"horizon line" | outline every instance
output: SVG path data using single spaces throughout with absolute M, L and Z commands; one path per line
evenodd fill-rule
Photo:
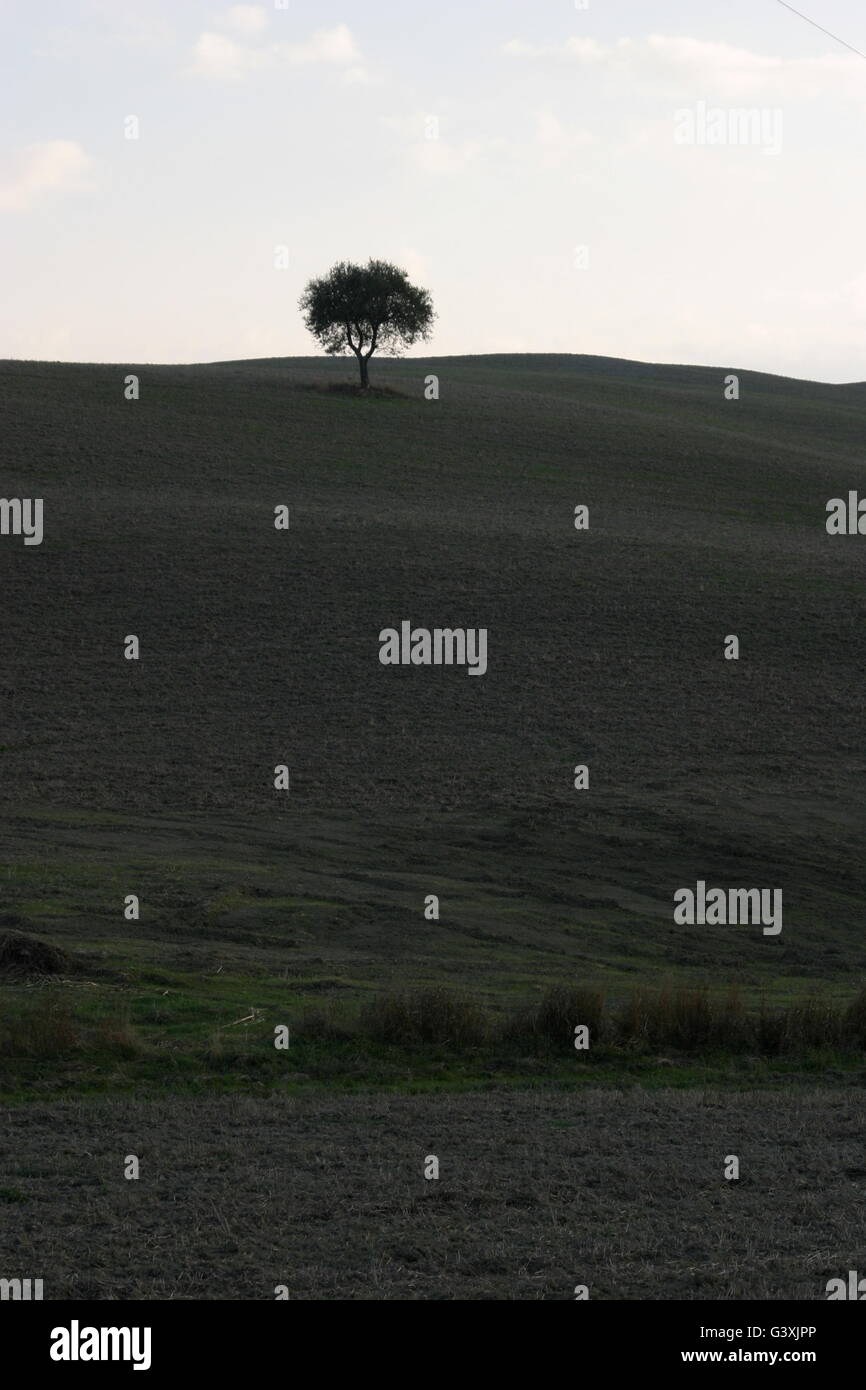
M 694 371 L 721 372 L 774 378 L 779 380 L 835 387 L 853 387 L 866 385 L 866 380 L 827 381 L 816 378 L 791 376 L 766 370 L 704 363 L 666 362 L 601 354 L 538 351 L 534 352 L 508 352 L 458 353 L 417 356 L 413 354 L 383 355 L 375 360 L 378 369 L 383 363 L 456 361 L 487 359 L 540 358 L 571 358 L 588 361 L 619 363 L 650 368 L 682 369 Z M 0 357 L 0 366 L 12 363 L 78 367 L 117 367 L 198 368 L 260 363 L 314 363 L 345 362 L 348 367 L 355 361 L 350 353 L 333 355 L 319 354 L 284 356 L 264 356 L 201 360 L 185 362 L 134 361 L 130 359 L 81 361 L 74 359 Z

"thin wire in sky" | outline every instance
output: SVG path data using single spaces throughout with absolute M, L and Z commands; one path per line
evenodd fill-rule
M 838 36 L 827 30 L 783 0 L 776 0 L 784 7 L 826 35 L 830 37 L 851 51 L 866 59 L 866 55 Z

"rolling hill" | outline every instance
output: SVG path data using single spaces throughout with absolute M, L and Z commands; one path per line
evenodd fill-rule
M 307 358 L 178 366 L 0 363 L 4 496 L 44 498 L 44 543 L 0 537 L 5 642 L 0 685 L 0 799 L 5 841 L 5 923 L 137 970 L 172 970 L 171 985 L 211 968 L 277 983 L 293 1003 L 335 992 L 352 999 L 400 982 L 448 982 L 497 1001 L 567 978 L 621 988 L 668 974 L 783 997 L 816 987 L 847 998 L 866 974 L 863 882 L 864 538 L 827 536 L 825 502 L 865 485 L 866 386 L 830 386 L 739 371 L 740 400 L 725 400 L 726 369 L 661 366 L 594 357 L 542 355 L 374 361 L 372 397 L 352 394 L 353 363 Z M 672 920 L 673 891 L 697 882 L 782 888 L 785 929 L 774 939 L 754 926 L 678 926 Z M 488 671 L 474 680 L 460 667 L 382 666 L 378 633 L 407 619 L 415 626 L 488 629 Z M 141 921 L 123 920 L 123 898 L 140 895 Z M 424 920 L 426 895 L 440 896 L 440 920 Z M 139 636 L 140 660 L 123 659 L 126 635 Z M 140 400 L 123 398 L 127 374 L 140 377 Z M 274 790 L 276 765 L 289 767 L 290 791 Z M 739 661 L 723 659 L 727 635 L 739 636 Z M 290 507 L 289 530 L 274 529 L 276 506 Z M 573 789 L 576 765 L 589 767 L 589 789 Z M 425 377 L 438 376 L 439 400 L 425 400 Z M 574 529 L 576 506 L 589 507 L 589 529 Z

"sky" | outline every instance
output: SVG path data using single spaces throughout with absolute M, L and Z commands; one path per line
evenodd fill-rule
M 319 351 L 296 307 L 305 283 L 340 260 L 393 259 L 432 294 L 437 316 L 433 335 L 414 355 L 514 352 L 581 353 L 758 370 L 831 382 L 866 380 L 866 254 L 863 141 L 866 107 L 866 10 L 860 0 L 800 0 L 797 14 L 777 0 L 419 0 L 282 0 L 238 5 L 182 0 L 1 0 L 0 21 L 5 83 L 0 103 L 0 233 L 4 281 L 0 304 L 0 357 L 133 364 L 305 355 Z

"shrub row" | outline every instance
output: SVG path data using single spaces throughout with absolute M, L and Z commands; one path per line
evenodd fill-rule
M 503 1043 L 526 1047 L 533 1051 L 573 1047 L 575 1027 L 587 1025 L 591 1044 L 620 1048 L 666 1048 L 684 1052 L 716 1050 L 770 1055 L 787 1051 L 866 1048 L 866 988 L 847 1006 L 812 998 L 784 1007 L 747 1008 L 735 988 L 722 995 L 700 987 L 670 985 L 655 989 L 635 989 L 624 999 L 608 1004 L 602 991 L 564 985 L 549 988 L 536 1005 L 513 1008 L 503 1016 L 494 1015 L 469 997 L 445 988 L 420 988 L 384 994 L 363 1006 L 353 1023 L 316 1009 L 305 1014 L 298 1029 L 301 1039 L 365 1038 L 378 1043 L 410 1047 L 437 1045 L 459 1050 Z

